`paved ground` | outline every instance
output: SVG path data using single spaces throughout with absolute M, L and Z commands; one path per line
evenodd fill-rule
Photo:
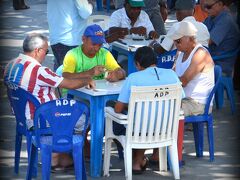
M 34 31 L 44 32 L 48 36 L 48 29 L 46 15 L 46 0 L 28 0 L 29 4 L 32 7 L 28 10 L 18 11 L 13 10 L 10 0 L 1 0 L 1 5 L 0 20 L 1 24 L 0 37 L 0 60 L 1 58 L 0 71 L 1 75 L 0 82 L 1 89 L 0 94 L 0 100 L 1 104 L 0 113 L 1 113 L 0 120 L 0 130 L 1 134 L 0 139 L 0 164 L 1 168 L 0 179 L 24 179 L 26 175 L 27 162 L 26 145 L 26 140 L 23 144 L 22 158 L 20 164 L 20 171 L 19 175 L 15 175 L 13 171 L 15 124 L 15 120 L 11 113 L 7 99 L 5 89 L 2 83 L 2 69 L 7 62 L 18 55 L 21 50 L 22 40 L 27 32 Z M 208 150 L 208 144 L 205 145 L 204 158 L 195 158 L 195 151 L 193 141 L 192 132 L 185 132 L 184 141 L 184 147 L 183 158 L 185 161 L 185 165 L 180 169 L 181 179 L 192 180 L 198 180 L 222 179 L 226 180 L 235 179 L 240 179 L 240 137 L 239 132 L 240 128 L 240 103 L 239 92 L 236 92 L 237 106 L 237 113 L 232 116 L 228 102 L 222 110 L 214 110 L 214 129 L 215 151 L 215 162 L 209 162 Z M 100 180 L 113 179 L 119 180 L 125 179 L 124 174 L 123 161 L 119 160 L 116 153 L 115 148 L 113 148 L 114 155 L 111 162 L 112 166 L 111 168 L 110 177 L 106 178 L 106 177 L 99 178 Z M 144 174 L 139 176 L 133 176 L 133 179 L 139 180 L 154 179 L 173 179 L 171 172 L 166 172 L 160 175 L 156 167 L 150 166 Z M 74 172 L 70 171 L 62 174 L 52 174 L 52 179 L 74 179 Z M 51 53 L 47 57 L 45 63 L 48 67 L 52 67 L 53 63 L 53 57 Z M 170 14 L 168 22 L 174 21 L 174 15 Z M 87 161 L 87 173 L 89 173 L 89 164 Z M 40 168 L 38 179 L 41 177 Z M 88 177 L 88 179 L 96 179 L 94 178 Z

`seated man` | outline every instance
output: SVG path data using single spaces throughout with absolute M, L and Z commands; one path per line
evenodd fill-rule
M 69 51 L 66 55 L 64 59 L 63 66 L 63 71 L 62 76 L 71 79 L 88 77 L 92 78 L 96 80 L 103 79 L 113 82 L 121 80 L 125 78 L 125 72 L 118 64 L 110 52 L 104 48 L 102 48 L 102 44 L 106 42 L 103 31 L 99 25 L 94 24 L 87 27 L 84 32 L 82 39 L 83 44 Z M 85 154 L 87 158 L 90 154 L 89 150 L 90 150 L 88 141 L 86 139 L 86 152 Z M 63 96 L 65 92 L 66 94 L 66 90 L 63 90 Z
M 113 34 L 117 33 L 121 35 L 120 39 L 121 38 L 124 38 L 125 35 L 132 34 L 137 34 L 143 36 L 144 36 L 155 39 L 159 37 L 159 36 L 155 30 L 146 12 L 140 9 L 144 6 L 144 1 L 142 0 L 125 0 L 124 7 L 112 13 L 109 24 L 109 34 Z
M 129 101 L 130 96 L 131 86 L 151 86 L 158 85 L 175 84 L 180 82 L 176 74 L 173 70 L 169 69 L 156 68 L 157 58 L 151 47 L 144 46 L 137 49 L 134 59 L 136 66 L 139 71 L 134 73 L 130 74 L 127 79 L 124 83 L 117 102 L 115 106 L 115 112 L 120 113 L 127 109 Z M 138 174 L 145 170 L 146 166 L 146 159 L 144 156 L 144 150 L 134 150 L 133 155 L 133 173 Z M 114 123 L 113 126 L 114 134 L 119 135 L 124 135 L 126 130 L 124 126 Z
M 207 49 L 200 44 L 196 42 L 197 30 L 195 26 L 191 22 L 183 21 L 178 23 L 178 25 L 175 30 L 170 37 L 174 42 L 176 46 L 179 53 L 176 59 L 175 66 L 175 70 L 182 84 L 185 94 L 185 98 L 182 99 L 181 107 L 184 112 L 184 116 L 196 115 L 203 114 L 206 102 L 209 95 L 214 86 L 214 63 Z M 155 150 L 152 156 L 152 161 L 158 161 L 158 152 Z M 212 111 L 212 101 L 211 103 L 210 111 Z
M 80 78 L 71 79 L 60 77 L 48 68 L 41 65 L 44 61 L 45 57 L 48 53 L 48 38 L 41 34 L 34 33 L 27 35 L 23 42 L 23 48 L 24 54 L 20 54 L 17 58 L 9 62 L 5 69 L 4 76 L 4 80 L 15 83 L 22 88 L 28 91 L 36 97 L 40 103 L 44 103 L 56 99 L 55 93 L 54 92 L 57 87 L 63 88 L 74 89 L 80 88 L 89 85 L 92 87 L 96 86 L 90 77 Z M 72 158 L 67 154 L 62 154 L 54 153 L 53 155 L 52 166 L 57 167 L 63 168 L 72 165 Z M 27 103 L 26 109 L 27 127 L 30 131 L 33 126 L 34 107 Z M 83 127 L 78 122 L 76 128 L 75 126 L 75 130 L 82 131 Z
M 121 80 L 125 78 L 125 71 L 122 69 L 120 67 L 110 52 L 102 47 L 102 44 L 106 42 L 105 40 L 103 31 L 99 25 L 94 24 L 87 27 L 84 32 L 82 39 L 83 44 L 69 51 L 66 55 L 64 59 L 63 66 L 63 77 L 70 78 L 72 79 L 77 78 L 90 77 L 96 80 L 98 79 L 102 79 L 106 78 L 108 81 L 112 82 Z
M 227 5 L 229 5 L 229 1 L 227 0 L 221 0 L 217 1 L 213 0 L 205 0 L 205 5 L 204 3 L 205 8 L 208 13 L 209 17 L 204 21 L 204 23 L 207 27 L 210 33 L 209 50 L 210 51 L 212 56 L 219 56 L 219 55 L 234 51 L 235 50 L 239 47 L 240 39 L 240 34 L 239 29 L 236 22 L 235 21 L 229 11 Z M 225 58 L 222 60 L 217 60 L 214 62 L 222 67 L 222 71 L 224 76 L 232 76 L 232 74 L 234 69 L 234 65 L 236 60 L 236 55 L 235 57 Z
M 207 28 L 203 23 L 196 21 L 196 20 L 193 16 L 194 9 L 193 5 L 192 0 L 177 0 L 175 5 L 176 13 L 176 18 L 179 22 L 182 21 L 187 21 L 192 23 L 198 30 L 196 37 L 197 42 L 201 44 L 206 47 L 208 47 L 208 43 L 210 36 Z M 160 53 L 164 53 L 165 51 L 169 51 L 173 49 L 175 49 L 174 44 L 171 38 L 169 38 L 170 35 L 174 33 L 176 24 L 178 23 L 175 23 L 169 30 L 166 36 L 161 42 L 155 41 L 151 42 L 150 45 L 150 46 L 154 47 L 155 52 Z

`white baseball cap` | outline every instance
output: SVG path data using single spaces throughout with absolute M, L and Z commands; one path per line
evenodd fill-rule
M 183 21 L 179 22 L 178 22 L 174 24 L 171 32 L 169 32 L 167 36 L 173 40 L 176 40 L 182 38 L 184 36 L 191 36 L 196 37 L 198 29 L 197 31 L 197 29 L 191 22 Z

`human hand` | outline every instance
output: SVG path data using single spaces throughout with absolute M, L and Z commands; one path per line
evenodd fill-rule
M 114 82 L 118 81 L 118 78 L 116 73 L 114 72 L 116 71 L 108 71 L 107 70 L 105 79 L 110 82 Z
M 158 41 L 154 40 L 150 42 L 148 46 L 154 48 L 154 45 L 158 43 Z
M 146 34 L 146 28 L 142 26 L 138 27 L 134 27 L 130 29 L 130 33 L 133 34 L 137 34 L 141 36 L 145 36 Z
M 159 37 L 158 33 L 155 31 L 151 31 L 149 34 L 149 38 L 152 39 L 158 39 Z
M 89 70 L 91 71 L 93 76 L 96 76 L 101 74 L 105 71 L 105 67 L 101 65 L 98 65 Z
M 87 86 L 85 87 L 88 89 L 96 89 L 96 85 L 95 81 L 91 79 Z

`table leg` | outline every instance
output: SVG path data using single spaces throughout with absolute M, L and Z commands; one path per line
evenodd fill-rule
M 128 75 L 132 73 L 137 71 L 136 66 L 135 68 L 134 57 L 134 52 L 129 52 L 128 55 Z
M 104 130 L 104 109 L 105 105 L 103 96 L 99 96 L 97 97 L 91 98 L 90 107 L 91 130 L 91 145 L 90 172 L 92 177 L 99 177 L 101 176 L 102 168 L 102 149 Z
M 98 11 L 102 11 L 103 9 L 102 4 L 102 0 L 96 0 L 97 9 Z

